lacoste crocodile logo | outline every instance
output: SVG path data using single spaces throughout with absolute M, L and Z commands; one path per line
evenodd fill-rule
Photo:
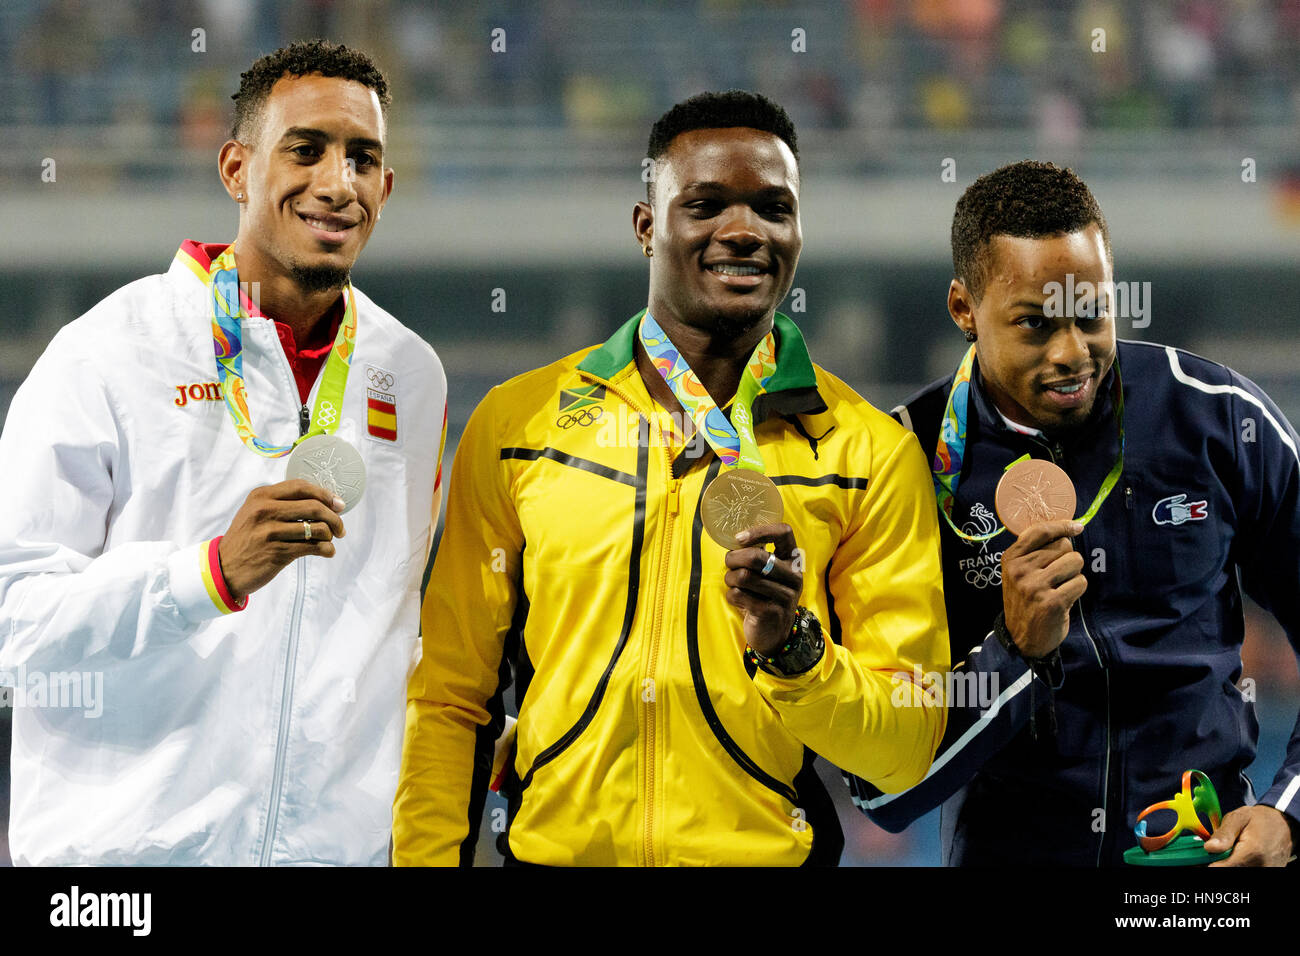
M 1153 509 L 1152 516 L 1157 525 L 1180 525 L 1189 521 L 1202 521 L 1208 517 L 1208 502 L 1204 500 L 1186 503 L 1187 494 L 1183 493 L 1159 500 Z

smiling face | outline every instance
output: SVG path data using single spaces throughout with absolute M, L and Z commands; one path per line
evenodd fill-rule
M 658 319 L 678 322 L 708 334 L 736 338 L 768 321 L 791 286 L 802 244 L 798 204 L 798 168 L 791 149 L 777 136 L 746 127 L 691 130 L 676 136 L 658 164 L 652 204 L 638 202 L 633 221 L 639 243 L 652 249 L 649 310 Z
M 1114 320 L 1109 308 L 1094 317 L 1073 315 L 1072 302 L 1064 302 L 1064 315 L 1050 317 L 1044 314 L 1052 282 L 1067 287 L 1067 275 L 1072 273 L 1074 288 L 1087 281 L 1097 289 L 1109 289 L 1113 274 L 1099 227 L 1094 223 L 1077 232 L 1039 239 L 995 235 L 990 243 L 986 286 L 977 305 L 962 282 L 954 279 L 949 291 L 949 311 L 960 328 L 977 333 L 977 355 L 983 380 L 996 407 L 1012 421 L 1050 433 L 1067 431 L 1084 423 L 1092 410 L 1100 383 L 1115 362 L 1116 342 Z
M 313 74 L 279 79 L 270 90 L 252 143 L 228 142 L 223 150 L 221 163 L 228 190 L 244 193 L 237 249 L 242 275 L 246 267 L 266 281 L 287 276 L 305 292 L 341 287 L 366 242 L 392 189 L 393 173 L 383 167 L 384 119 L 376 92 L 355 81 Z

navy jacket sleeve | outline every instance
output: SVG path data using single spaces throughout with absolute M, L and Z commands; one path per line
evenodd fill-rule
M 1009 652 L 991 631 L 981 643 L 971 648 L 953 647 L 952 659 L 959 662 L 945 678 L 944 692 L 948 717 L 945 733 L 926 778 L 906 791 L 887 794 L 858 777 L 845 775 L 854 804 L 880 827 L 897 833 L 942 803 L 968 783 L 974 774 L 1030 723 L 1031 713 L 1047 702 L 1052 690 L 1019 655 Z M 895 418 L 918 435 L 923 447 L 932 447 L 937 437 L 939 414 L 946 392 L 932 387 L 892 411 Z M 1052 679 L 1059 686 L 1059 674 Z
M 1240 524 L 1237 552 L 1243 588 L 1250 597 L 1275 616 L 1300 657 L 1300 440 L 1277 406 L 1248 378 L 1232 373 L 1234 428 L 1237 434 L 1240 485 L 1237 500 Z M 1275 807 L 1300 823 L 1300 721 L 1298 717 L 1288 745 L 1285 762 L 1259 802 Z
M 928 774 L 918 785 L 901 792 L 886 795 L 860 778 L 845 774 L 854 804 L 876 824 L 891 832 L 898 832 L 940 804 L 966 784 L 980 768 L 1030 722 L 1031 711 L 1046 700 L 1051 691 L 1046 682 L 1034 674 L 1022 658 L 1008 651 L 991 632 L 981 645 L 971 649 L 965 660 L 954 667 L 944 691 L 949 712 L 946 730 Z

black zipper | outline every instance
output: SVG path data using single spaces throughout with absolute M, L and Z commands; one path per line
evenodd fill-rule
M 1047 454 L 1050 461 L 1063 467 L 1062 463 L 1065 457 L 1063 446 L 1058 442 L 1049 442 L 1043 438 L 1032 435 L 1025 435 L 1024 437 L 1041 447 Z
M 691 556 L 687 616 L 687 648 L 691 674 L 697 700 L 706 722 L 728 755 L 748 774 L 764 786 L 783 797 L 795 806 L 799 805 L 799 797 L 793 787 L 784 783 L 766 772 L 738 745 L 725 729 L 712 703 L 703 673 L 699 645 L 698 622 L 702 572 L 701 547 L 703 492 L 720 471 L 720 461 L 715 456 L 706 473 L 692 524 Z
M 300 407 L 299 414 L 299 421 L 300 437 L 305 436 L 309 430 L 310 424 L 310 410 L 305 404 Z
M 1104 759 L 1101 793 L 1103 816 L 1103 828 L 1098 849 L 1097 865 L 1101 867 L 1114 841 L 1113 816 L 1122 821 L 1120 757 L 1116 730 L 1111 708 L 1111 683 L 1110 676 L 1112 657 L 1101 633 L 1093 634 L 1087 623 L 1086 596 L 1082 596 L 1077 603 L 1081 626 L 1085 637 L 1093 647 L 1103 678 L 1105 690 L 1106 753 Z M 1065 469 L 1065 453 L 1061 442 L 1041 443 L 1052 457 L 1053 462 Z M 1088 555 L 1085 532 L 1075 539 L 1081 554 Z M 1125 486 L 1125 505 L 1130 511 L 1133 506 L 1133 494 L 1131 486 Z
M 1087 624 L 1086 594 L 1078 599 L 1077 606 L 1081 625 L 1085 638 L 1092 647 L 1103 677 L 1105 692 L 1105 718 L 1106 750 L 1103 766 L 1103 777 L 1101 791 L 1101 802 L 1103 828 L 1098 848 L 1097 865 L 1101 866 L 1112 843 L 1113 819 L 1122 812 L 1119 782 L 1122 778 L 1118 765 L 1120 757 L 1115 726 L 1111 706 L 1111 684 L 1110 675 L 1112 656 L 1100 631 L 1094 634 Z M 1082 553 L 1087 554 L 1085 532 L 1077 538 Z
M 1080 602 L 1080 613 L 1085 629 L 1097 650 L 1102 666 L 1106 692 L 1106 751 L 1103 787 L 1104 826 L 1097 862 L 1098 866 L 1104 865 L 1115 839 L 1116 827 L 1123 828 L 1124 822 L 1121 787 L 1123 776 L 1117 730 L 1111 707 L 1111 685 L 1110 676 L 1112 657 L 1104 639 L 1099 631 L 1095 637 L 1087 630 L 1085 606 L 1081 597 Z

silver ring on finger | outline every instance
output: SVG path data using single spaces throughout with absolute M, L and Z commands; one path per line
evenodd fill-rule
M 777 559 L 775 553 L 769 553 L 767 562 L 760 572 L 760 574 L 766 577 L 770 574 L 776 563 Z
M 301 521 L 304 531 L 304 540 L 309 541 L 313 540 L 313 533 L 311 523 L 305 519 Z

